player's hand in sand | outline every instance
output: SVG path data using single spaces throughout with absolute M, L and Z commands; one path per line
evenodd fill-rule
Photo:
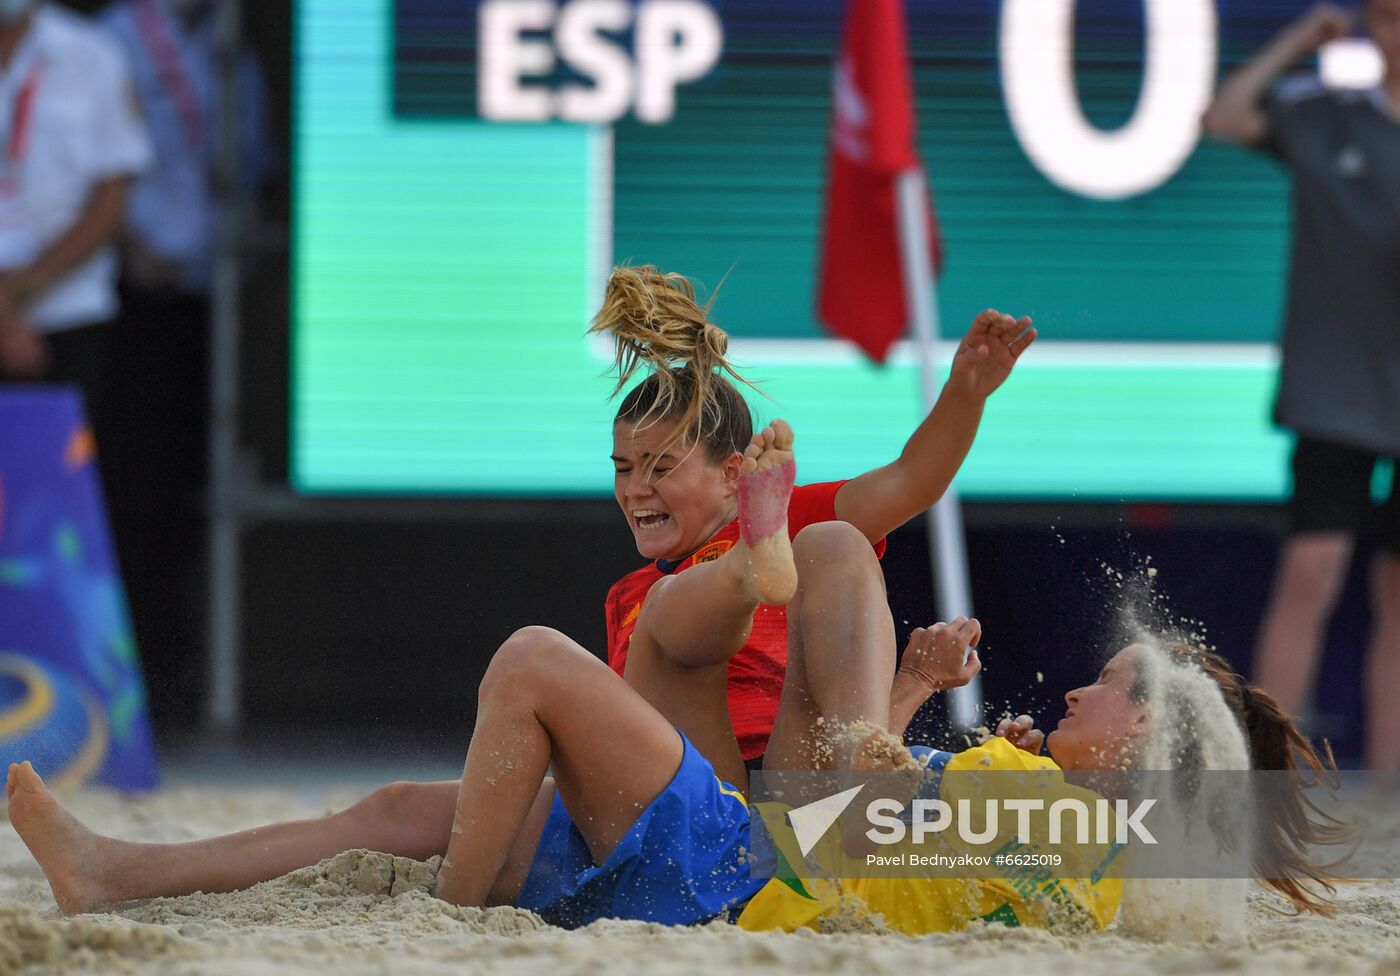
M 794 433 L 786 421 L 776 420 L 755 434 L 745 451 L 740 471 L 738 509 L 742 543 L 748 549 L 750 574 L 749 582 L 761 604 L 784 605 L 796 591 L 797 575 L 787 528 L 787 510 L 795 480 Z
M 1003 718 L 996 727 L 995 735 L 1006 739 L 1017 748 L 1034 754 L 1039 754 L 1045 740 L 1045 733 L 1034 727 L 1034 721 L 1029 715 L 1021 715 L 1015 718 Z
M 1008 377 L 1022 353 L 1034 342 L 1037 335 L 1029 317 L 1017 319 L 989 308 L 977 316 L 961 342 L 954 357 L 949 381 L 954 389 L 965 394 L 984 398 L 991 395 Z
M 981 627 L 977 618 L 959 617 L 949 623 L 936 623 L 930 628 L 916 628 L 912 633 L 899 665 L 899 672 L 916 678 L 936 692 L 964 686 L 980 671 L 981 665 L 975 646 L 980 641 Z

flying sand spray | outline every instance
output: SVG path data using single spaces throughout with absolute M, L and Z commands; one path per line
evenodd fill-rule
M 1165 821 L 1180 831 L 1173 848 L 1179 851 L 1188 847 L 1208 859 L 1224 853 L 1237 863 L 1252 864 L 1252 851 L 1248 850 L 1254 821 L 1254 804 L 1247 790 L 1239 788 L 1248 778 L 1241 778 L 1227 794 L 1227 777 L 1209 775 L 1211 771 L 1250 770 L 1249 749 L 1242 729 L 1225 701 L 1217 684 L 1197 666 L 1176 661 L 1133 610 L 1124 610 L 1124 621 L 1139 650 L 1136 660 L 1140 679 L 1146 690 L 1150 729 L 1140 761 L 1142 771 L 1164 771 L 1155 781 L 1171 786 L 1157 799 L 1167 808 Z M 1189 878 L 1137 877 L 1126 880 L 1118 920 L 1118 929 L 1126 934 L 1155 939 L 1239 941 L 1246 935 L 1247 878 Z M 1130 856 L 1151 858 L 1152 850 L 1139 847 Z

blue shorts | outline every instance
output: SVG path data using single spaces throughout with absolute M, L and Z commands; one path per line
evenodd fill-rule
M 682 734 L 683 758 L 671 782 L 644 810 L 603 865 L 595 865 L 585 841 L 556 792 L 554 804 L 540 840 L 535 857 L 516 904 L 535 912 L 551 924 L 572 929 L 602 918 L 622 918 L 678 925 L 704 922 L 744 904 L 764 885 L 764 879 L 754 879 L 748 862 L 749 810 L 740 792 L 718 780 L 711 765 Z

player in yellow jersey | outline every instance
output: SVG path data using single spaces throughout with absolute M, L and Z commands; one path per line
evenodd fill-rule
M 1102 873 L 1120 850 L 1105 842 L 1087 860 L 1100 868 L 1090 877 L 1060 877 L 1042 868 L 998 878 L 916 877 L 868 877 L 802 880 L 782 870 L 745 907 L 738 924 L 748 930 L 817 928 L 827 916 L 880 916 L 891 929 L 910 935 L 959 930 L 974 920 L 1079 931 L 1101 929 L 1114 920 L 1122 897 L 1122 880 Z M 1048 775 L 1051 785 L 1041 794 L 1047 807 L 1059 798 L 1094 795 L 1065 781 L 1060 771 L 1119 770 L 1140 765 L 1155 725 L 1149 698 L 1147 648 L 1136 643 L 1119 651 L 1104 667 L 1095 683 L 1066 694 L 1067 712 L 1047 739 L 1027 715 L 1001 722 L 992 740 L 945 759 L 945 771 L 1037 771 Z M 1261 812 L 1266 821 L 1254 859 L 1255 874 L 1290 900 L 1295 908 L 1327 913 L 1335 875 L 1308 855 L 1309 845 L 1343 841 L 1349 828 L 1309 807 L 1299 788 Z M 1268 694 L 1247 684 L 1217 653 L 1171 643 L 1162 649 L 1176 665 L 1198 670 L 1213 682 L 1247 740 L 1251 768 L 1323 772 L 1326 764 Z M 921 664 L 947 681 L 960 661 L 960 649 L 941 642 Z M 782 866 L 793 862 L 796 853 L 782 849 Z M 1033 822 L 1043 839 L 1044 819 Z M 826 839 L 840 844 L 839 830 Z M 1054 759 L 1039 754 L 1047 745 Z M 1158 712 L 1155 721 L 1174 720 Z M 781 808 L 766 815 L 781 818 Z
M 917 876 L 922 869 L 911 866 L 906 877 L 800 878 L 789 867 L 801 854 L 783 842 L 790 834 L 782 828 L 786 806 L 758 804 L 759 811 L 771 825 L 768 835 L 780 849 L 779 875 L 749 902 L 739 919 L 740 926 L 750 930 L 817 928 L 823 918 L 838 914 L 846 918 L 880 916 L 889 928 L 910 935 L 959 930 L 974 918 L 1006 924 L 1081 931 L 1105 928 L 1116 915 L 1122 892 L 1122 880 L 1109 876 L 1082 878 L 1061 877 L 1042 866 L 1009 870 L 1006 877 Z M 1004 781 L 994 777 L 975 779 L 956 774 L 1012 771 L 1031 772 L 1047 805 L 1061 798 L 1088 797 L 1091 811 L 1096 796 L 1081 788 L 1065 783 L 1054 761 L 1015 747 L 1007 738 L 998 737 L 952 756 L 933 752 L 934 762 L 945 761 L 942 798 L 955 803 L 947 787 L 964 783 L 995 786 Z M 832 831 L 809 860 L 839 864 L 840 831 Z M 1122 849 L 1106 842 L 1091 857 L 1105 869 Z M 918 848 L 894 846 L 880 850 L 902 857 Z M 1004 850 L 1002 837 L 978 850 Z M 1034 819 L 1032 830 L 1043 836 L 1044 818 Z M 1015 846 L 1014 836 L 1007 838 L 1006 847 Z

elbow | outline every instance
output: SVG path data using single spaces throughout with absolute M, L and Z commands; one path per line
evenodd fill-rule
M 901 512 L 903 516 L 899 525 L 936 505 L 947 493 L 952 483 L 952 478 L 940 475 L 936 475 L 911 486 L 903 498 Z
M 1213 103 L 1201 117 L 1201 128 L 1204 135 L 1218 141 L 1232 141 L 1231 134 L 1234 128 L 1231 124 L 1230 113 L 1217 103 Z
M 127 194 L 127 185 L 125 180 L 107 180 L 97 188 L 89 202 L 89 214 L 95 232 L 103 244 L 117 241 L 125 224 Z
M 1218 112 L 1215 106 L 1213 105 L 1201 115 L 1200 125 L 1202 134 L 1210 138 L 1219 139 L 1220 122 Z
M 929 509 L 945 495 L 962 461 L 950 469 L 944 464 L 920 464 L 906 452 L 892 464 L 896 474 L 892 496 L 894 506 L 902 516 L 900 524 Z
M 1261 140 L 1265 134 L 1267 127 L 1263 117 L 1257 110 L 1250 108 L 1243 109 L 1216 101 L 1202 116 L 1201 125 L 1204 135 L 1216 141 L 1243 146 L 1253 145 Z

